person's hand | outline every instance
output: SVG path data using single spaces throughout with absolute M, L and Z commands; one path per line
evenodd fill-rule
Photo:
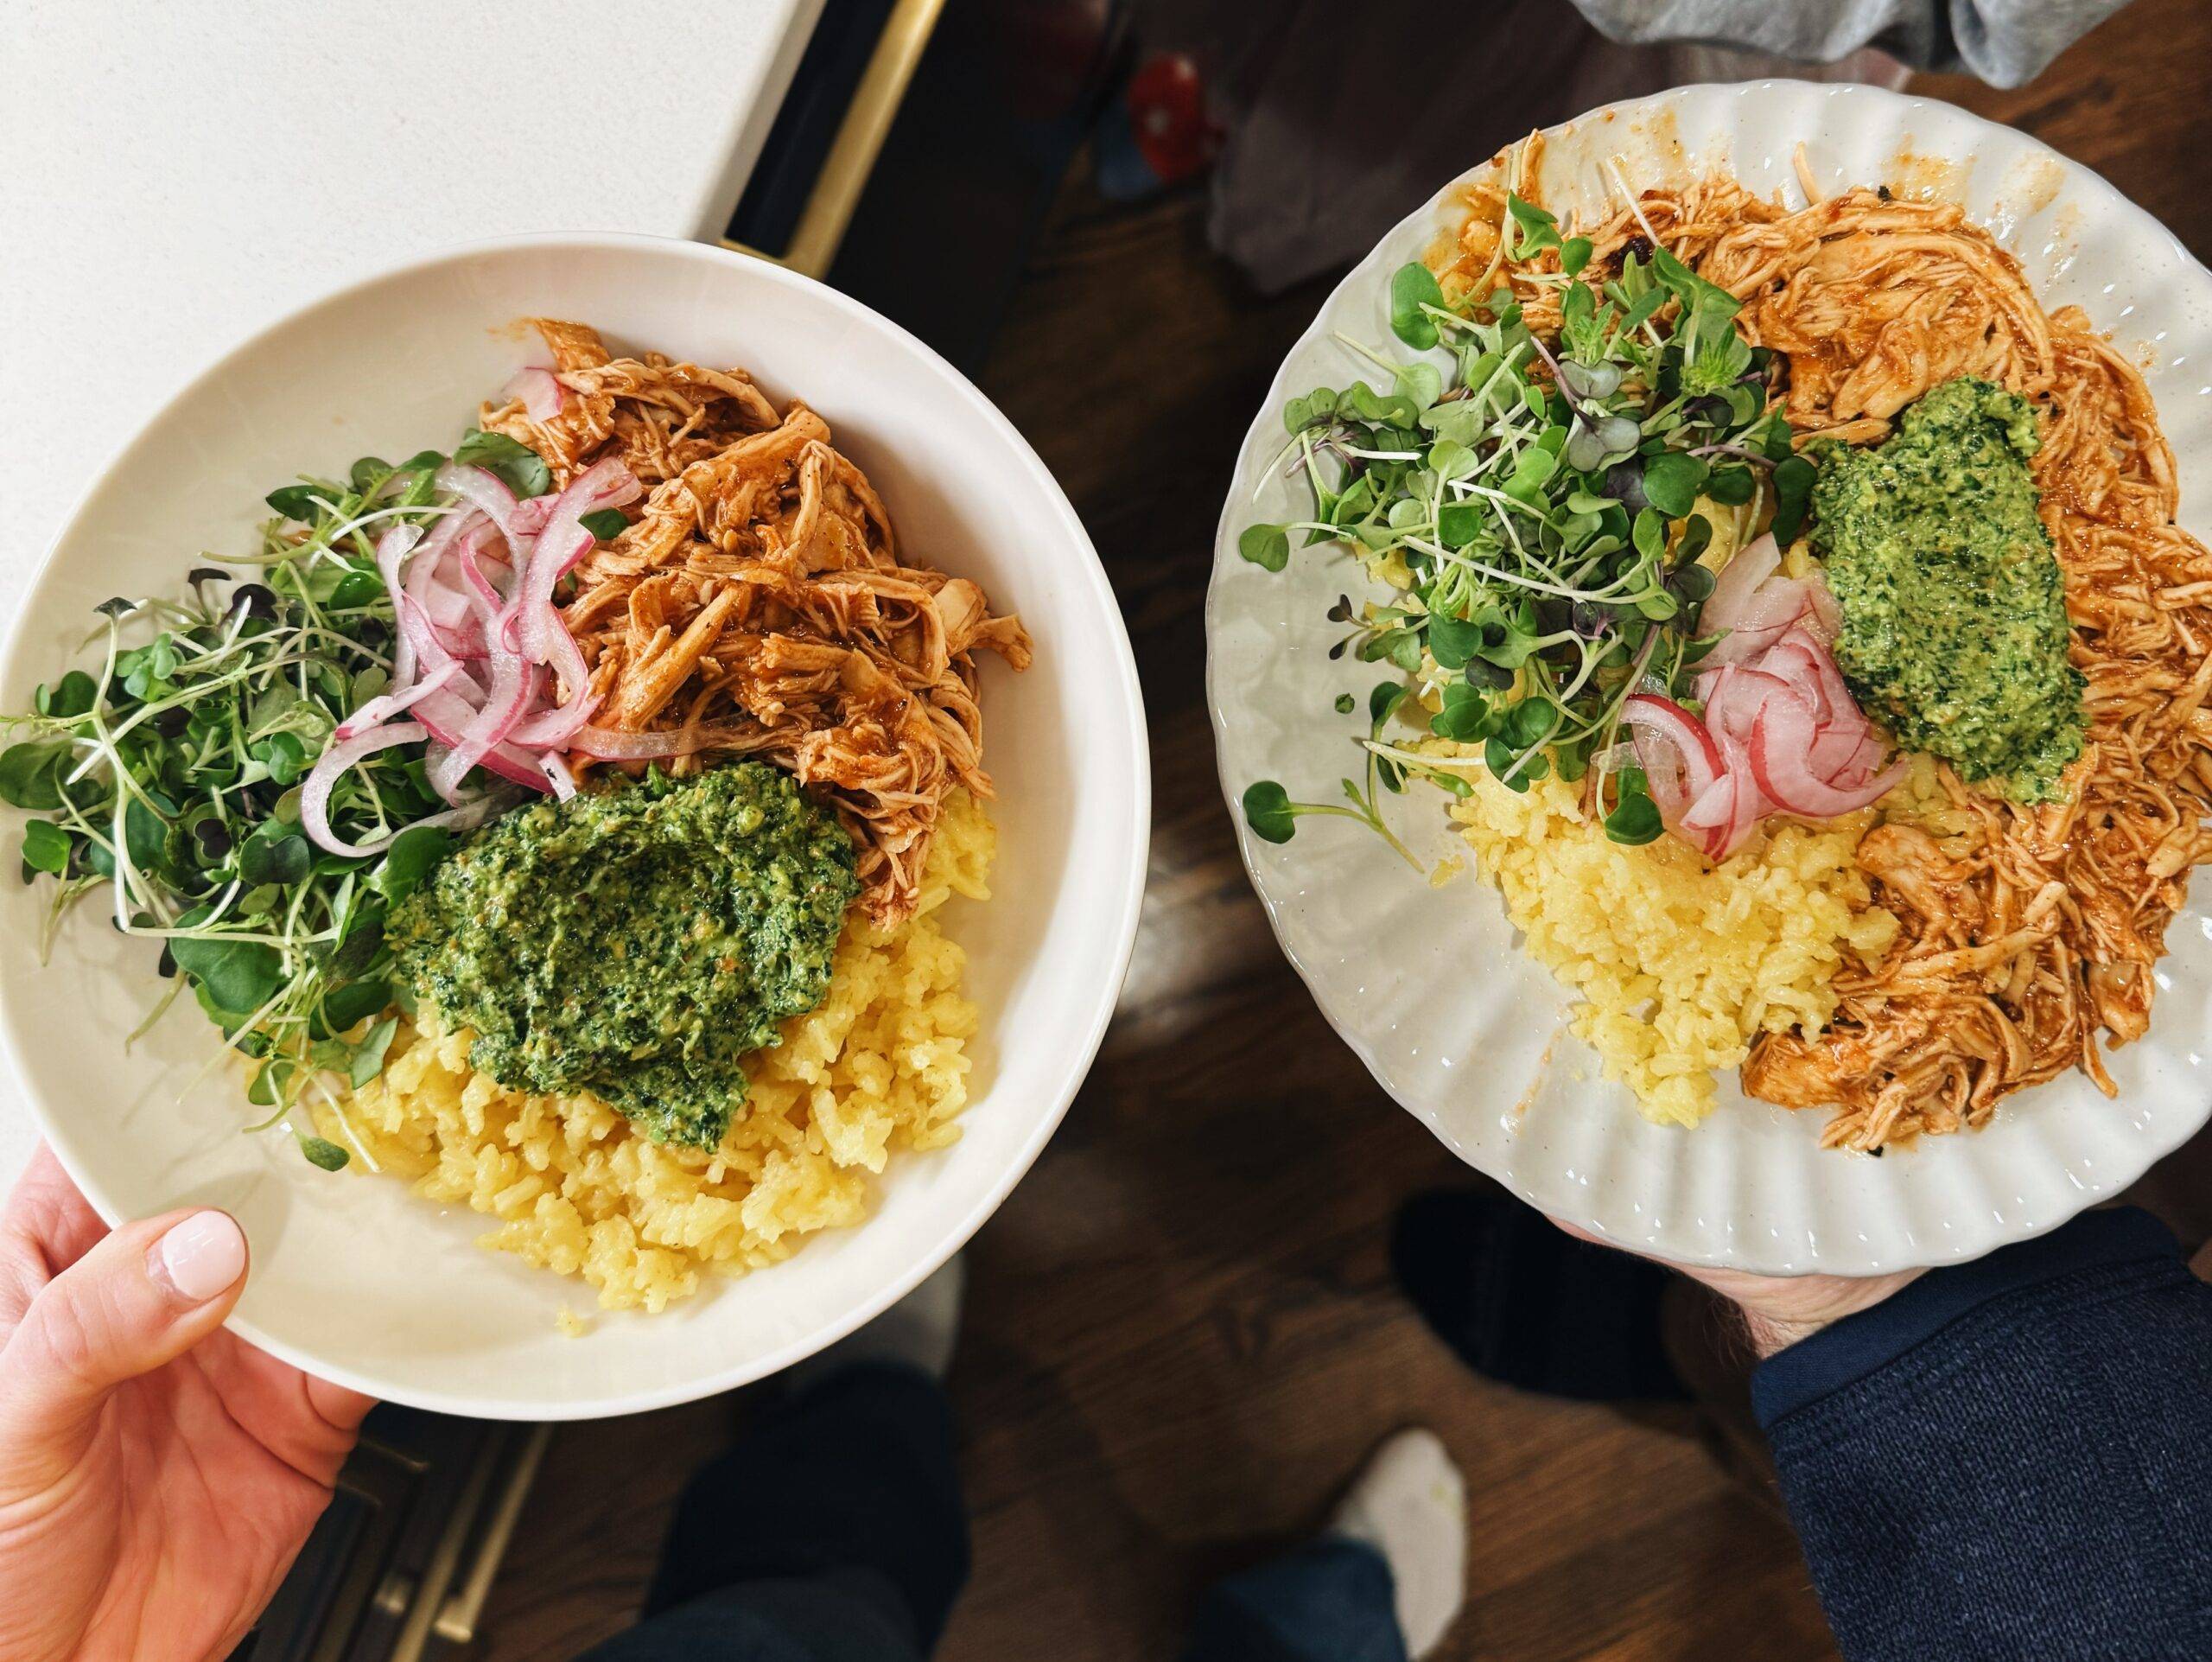
M 242 1289 L 248 1260 L 245 1236 L 224 1212 L 182 1210 L 108 1231 L 43 1146 L 0 1213 L 0 1655 L 13 1662 L 194 1662 L 226 1656 L 258 1617 L 321 1512 L 371 1400 L 282 1365 L 220 1328 Z
M 1924 1272 L 1917 1268 L 1863 1279 L 1828 1276 L 1764 1277 L 1732 1270 L 1670 1265 L 1734 1303 L 1742 1314 L 1747 1337 L 1761 1360 L 1808 1337 L 1835 1321 L 1878 1304 Z
M 1733 1270 L 1694 1267 L 1653 1258 L 1652 1261 L 1700 1283 L 1738 1308 L 1752 1348 L 1762 1360 L 1806 1338 L 1834 1321 L 1878 1304 L 1924 1273 L 1918 1268 L 1862 1279 L 1832 1276 L 1766 1277 Z M 1567 1233 L 1595 1245 L 1627 1249 L 1554 1218 L 1550 1221 Z

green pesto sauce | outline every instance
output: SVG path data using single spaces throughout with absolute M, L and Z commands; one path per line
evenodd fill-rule
M 475 1029 L 472 1064 L 508 1086 L 547 1094 L 592 1093 L 617 1109 L 652 1141 L 714 1148 L 747 1089 L 740 1059 L 777 1041 L 779 1022 L 817 1008 L 825 996 L 844 915 L 858 890 L 853 844 L 831 812 L 804 797 L 789 775 L 759 763 L 738 763 L 676 782 L 659 774 L 563 804 L 546 800 L 502 817 L 474 838 L 393 914 L 400 972 L 451 1022 Z
M 1894 435 L 1877 449 L 1819 446 L 1811 535 L 1842 612 L 1835 655 L 1856 697 L 1904 745 L 1947 760 L 1961 775 L 2025 804 L 2060 796 L 2059 774 L 2082 751 L 2084 677 L 2071 665 L 2062 574 L 2037 510 L 2038 498 L 2028 463 L 2040 444 L 2032 406 L 1988 382 L 1961 377 L 1932 390 L 1904 412 Z

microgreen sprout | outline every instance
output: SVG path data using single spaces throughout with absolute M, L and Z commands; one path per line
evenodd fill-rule
M 1249 825 L 1263 840 L 1279 844 L 1290 840 L 1297 818 L 1312 815 L 1344 817 L 1363 823 L 1416 870 L 1423 869 L 1421 862 L 1389 828 L 1380 810 L 1381 792 L 1402 793 L 1409 772 L 1435 776 L 1448 787 L 1465 785 L 1426 758 L 1406 754 L 1379 742 L 1382 730 L 1408 692 L 1403 683 L 1382 682 L 1370 690 L 1369 734 L 1362 747 L 1365 754 L 1363 782 L 1348 776 L 1339 781 L 1345 803 L 1293 802 L 1278 781 L 1259 780 L 1246 789 L 1241 803 Z
M 1551 776 L 1579 782 L 1609 837 L 1630 845 L 1660 832 L 1657 810 L 1623 739 L 1623 707 L 1638 690 L 1683 697 L 1713 639 L 1698 629 L 1713 573 L 1699 563 L 1723 521 L 1739 539 L 1768 511 L 1785 541 L 1802 525 L 1814 464 L 1796 454 L 1778 398 L 1780 364 L 1744 335 L 1735 296 L 1698 274 L 1650 233 L 1598 259 L 1594 245 L 1521 195 L 1516 177 L 1502 227 L 1503 273 L 1488 292 L 1451 295 L 1425 264 L 1402 266 L 1387 285 L 1389 332 L 1415 355 L 1399 360 L 1341 335 L 1378 379 L 1315 388 L 1286 404 L 1282 464 L 1312 497 L 1306 518 L 1247 527 L 1237 542 L 1243 558 L 1273 573 L 1287 568 L 1294 546 L 1334 543 L 1395 580 L 1380 603 L 1340 597 L 1328 616 L 1346 628 L 1330 655 L 1392 665 L 1406 677 L 1392 699 L 1370 698 L 1365 781 L 1343 780 L 1344 802 L 1294 802 L 1277 781 L 1255 784 L 1243 798 L 1247 824 L 1266 841 L 1287 841 L 1299 818 L 1324 813 L 1363 821 L 1411 861 L 1378 811 L 1381 797 L 1415 775 L 1464 796 L 1473 756 L 1511 790 Z M 1386 741 L 1382 728 L 1393 713 L 1463 748 L 1452 757 Z M 1526 311 L 1540 296 L 1557 306 L 1540 336 Z
M 428 525 L 448 511 L 432 482 L 443 455 L 427 451 L 397 466 L 365 456 L 343 481 L 306 479 L 273 492 L 257 551 L 242 558 L 194 566 L 181 599 L 115 599 L 98 607 L 97 666 L 72 670 L 35 691 L 29 711 L 0 719 L 13 742 L 0 750 L 0 799 L 31 812 L 20 842 L 22 878 L 52 885 L 39 946 L 48 951 L 66 913 L 90 895 L 105 894 L 118 930 L 156 942 L 170 987 L 138 1035 L 187 987 L 234 1050 L 256 1064 L 248 1095 L 282 1124 L 310 1087 L 332 1102 L 324 1077 L 358 1086 L 380 1070 L 397 1023 L 385 1013 L 396 1001 L 383 920 L 451 847 L 449 832 L 416 827 L 375 856 L 346 859 L 316 849 L 299 825 L 300 783 L 341 720 L 389 685 L 395 616 L 372 551 L 375 534 L 394 520 Z M 366 759 L 340 778 L 327 810 L 334 830 L 349 843 L 379 837 L 439 808 L 418 746 L 395 747 Z M 471 435 L 483 465 L 528 474 L 497 435 Z M 306 1158 L 334 1170 L 349 1159 L 343 1147 L 293 1131 Z

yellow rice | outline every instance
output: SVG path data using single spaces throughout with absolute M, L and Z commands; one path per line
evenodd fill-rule
M 938 1149 L 957 1140 L 979 1012 L 959 991 L 965 956 L 933 914 L 952 895 L 984 900 L 996 833 L 979 804 L 955 792 L 932 840 L 919 915 L 893 933 L 877 931 L 856 907 L 848 920 L 823 1005 L 785 1024 L 781 1043 L 749 1059 L 750 1097 L 713 1153 L 652 1144 L 597 1098 L 534 1097 L 507 1088 L 468 1066 L 468 1032 L 445 1030 L 431 1009 L 401 1028 L 382 1076 L 351 1097 L 343 1120 L 325 1106 L 316 1115 L 325 1137 L 363 1151 L 435 1201 L 464 1204 L 499 1221 L 480 1243 L 589 1283 L 603 1308 L 658 1309 L 696 1290 L 702 1268 L 739 1272 L 780 1262 L 811 1232 L 861 1222 L 870 1205 L 871 1182 L 895 1149 Z
M 1550 778 L 1519 795 L 1480 770 L 1468 769 L 1472 794 L 1452 809 L 1484 879 L 1498 889 L 1530 952 L 1579 994 L 1572 1029 L 1599 1054 L 1605 1076 L 1628 1086 L 1648 1119 L 1694 1126 L 1715 1106 L 1714 1070 L 1738 1067 L 1761 1030 L 1818 1032 L 1836 1007 L 1830 981 L 1848 951 L 1871 961 L 1887 949 L 1899 927 L 1892 914 L 1871 906 L 1871 890 L 1852 856 L 1872 818 L 1872 810 L 1816 828 L 1777 823 L 1721 869 L 1710 870 L 1693 851 L 1666 836 L 1642 848 L 1617 845 L 1578 812 L 1580 788 Z

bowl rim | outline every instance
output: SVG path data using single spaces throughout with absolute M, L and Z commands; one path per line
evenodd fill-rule
M 1264 874 L 1258 839 L 1246 823 L 1225 743 L 1230 723 L 1224 708 L 1218 638 L 1224 602 L 1221 586 L 1249 507 L 1242 501 L 1244 460 L 1256 436 L 1278 419 L 1286 374 L 1325 320 L 1357 283 L 1372 281 L 1381 252 L 1411 227 L 1434 219 L 1457 187 L 1489 167 L 1502 150 L 1459 170 L 1389 226 L 1319 302 L 1313 319 L 1287 347 L 1238 447 L 1216 534 L 1204 619 L 1207 646 L 1205 694 L 1216 741 L 1216 773 L 1248 879 L 1260 900 L 1276 943 L 1328 1023 L 1388 1097 L 1420 1122 L 1457 1157 L 1540 1212 L 1548 1206 L 1517 1168 L 1497 1170 L 1448 1126 L 1432 1104 L 1408 1101 L 1343 990 L 1332 988 L 1327 965 L 1310 962 L 1293 942 L 1286 914 L 1296 895 Z M 1548 136 L 1600 121 L 1642 115 L 1703 96 L 1746 98 L 1777 91 L 1806 91 L 1909 112 L 1930 107 L 2008 145 L 2024 145 L 2059 165 L 2070 187 L 2085 190 L 2154 237 L 2182 263 L 2212 281 L 2212 271 L 2171 229 L 2094 169 L 2036 136 L 1940 99 L 1867 84 L 1819 82 L 1781 75 L 1740 82 L 1696 82 L 1593 106 L 1539 129 Z M 1973 1261 L 2003 1245 L 2050 1232 L 2075 1215 L 2120 1194 L 2202 1128 L 2212 1111 L 2209 1101 L 2192 1120 L 2183 1115 L 2161 1130 L 2131 1133 L 2126 1160 L 2099 1162 L 2091 1178 L 2076 1177 L 2073 1209 L 2024 1228 L 1982 1224 L 1891 1263 L 1820 1262 L 1819 1251 L 1790 1268 L 1748 1264 L 1725 1252 L 1666 1249 L 1666 1262 L 1789 1277 L 1820 1274 L 1862 1276 Z M 1660 1250 L 1653 1243 L 1585 1222 L 1605 1243 L 1648 1256 Z
M 1146 710 L 1128 627 L 1096 548 L 1064 489 L 1020 430 L 966 374 L 912 331 L 831 286 L 758 256 L 671 235 L 610 231 L 542 231 L 439 245 L 352 275 L 320 290 L 223 347 L 153 409 L 92 472 L 27 576 L 26 599 L 0 644 L 0 666 L 15 663 L 35 611 L 28 599 L 42 586 L 94 498 L 108 488 L 143 438 L 185 401 L 221 379 L 272 335 L 371 290 L 443 266 L 515 252 L 553 248 L 622 252 L 743 270 L 750 277 L 811 295 L 849 320 L 916 355 L 1005 441 L 1059 522 L 1090 602 L 1102 621 L 1114 675 L 1102 691 L 1116 699 L 1128 722 L 1133 773 L 1113 794 L 1126 823 L 1127 868 L 1113 904 L 1112 928 L 1117 939 L 1080 1022 L 1071 1022 L 1052 1104 L 984 1192 L 941 1232 L 938 1240 L 837 1320 L 760 1356 L 661 1387 L 550 1404 L 519 1398 L 413 1388 L 321 1360 L 234 1314 L 224 1326 L 256 1347 L 306 1372 L 375 1398 L 437 1412 L 499 1420 L 552 1422 L 610 1417 L 671 1406 L 727 1391 L 776 1374 L 842 1339 L 898 1302 L 963 1248 L 1035 1163 L 1081 1089 L 1112 1017 L 1132 958 L 1148 867 L 1152 784 Z M 111 1228 L 127 1220 L 90 1167 L 65 1149 L 52 1114 L 34 1089 L 5 1023 L 0 1023 L 0 1050 L 23 1105 L 71 1181 Z M 10 997 L 7 978 L 0 976 L 0 1008 Z

